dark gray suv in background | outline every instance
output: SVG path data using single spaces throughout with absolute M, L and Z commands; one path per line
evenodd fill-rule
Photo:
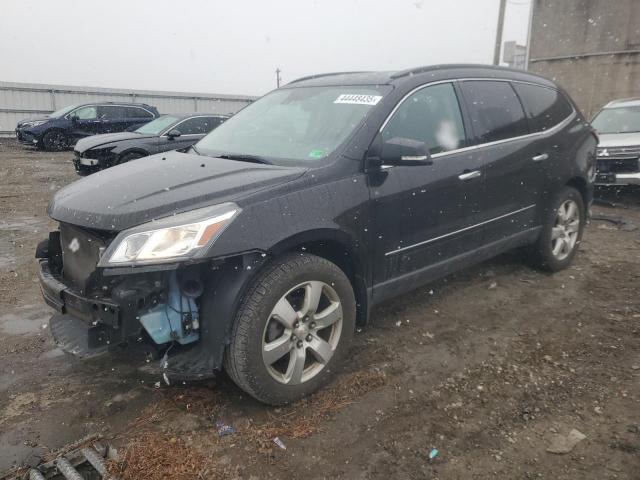
M 72 146 L 81 138 L 98 134 L 120 132 L 141 126 L 159 116 L 157 109 L 150 105 L 138 103 L 123 103 L 111 102 L 97 103 L 91 103 L 68 106 L 45 116 L 21 120 L 16 127 L 16 139 L 23 144 L 51 151 L 58 151 L 66 149 Z
M 356 324 L 366 324 L 372 306 L 424 283 L 517 247 L 526 247 L 531 263 L 555 272 L 569 266 L 577 252 L 592 196 L 597 135 L 567 95 L 551 81 L 522 71 L 480 66 L 450 65 L 391 72 L 325 74 L 303 78 L 270 93 L 240 111 L 184 153 L 174 151 L 151 156 L 99 172 L 61 189 L 50 202 L 49 214 L 60 225 L 37 249 L 43 298 L 59 312 L 51 320 L 51 331 L 62 348 L 85 357 L 121 348 L 153 350 L 162 358 L 161 371 L 169 378 L 207 378 L 222 368 L 246 392 L 263 402 L 280 405 L 308 394 L 327 382 L 347 352 Z

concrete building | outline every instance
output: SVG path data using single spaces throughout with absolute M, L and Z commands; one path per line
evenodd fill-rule
M 530 48 L 528 58 L 529 70 L 555 80 L 569 92 L 589 118 L 611 99 L 640 96 L 640 0 L 532 0 L 532 12 L 530 29 Z
M 527 65 L 526 64 L 526 46 L 517 44 L 517 42 L 513 41 L 508 41 L 503 43 L 503 61 L 507 66 L 511 68 L 525 70 Z

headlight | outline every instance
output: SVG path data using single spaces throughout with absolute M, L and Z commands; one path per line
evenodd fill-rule
M 26 122 L 22 124 L 22 127 L 35 127 L 43 124 L 47 122 L 47 120 L 43 120 L 41 121 L 36 121 Z
M 226 203 L 216 206 L 199 209 L 158 220 L 121 232 L 106 250 L 100 259 L 99 266 L 103 267 L 165 263 L 180 260 L 195 258 L 205 254 L 208 248 L 219 236 L 241 210 L 238 206 L 232 203 Z

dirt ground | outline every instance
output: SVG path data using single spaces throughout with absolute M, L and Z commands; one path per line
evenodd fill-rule
M 574 267 L 553 276 L 530 269 L 518 253 L 507 254 L 391 301 L 374 310 L 372 324 L 357 334 L 348 363 L 330 387 L 298 404 L 283 408 L 264 407 L 240 392 L 224 376 L 208 384 L 155 388 L 156 379 L 145 376 L 123 359 L 110 356 L 83 362 L 57 350 L 46 327 L 50 312 L 41 299 L 35 273 L 34 248 L 52 226 L 46 215 L 47 200 L 58 188 L 76 179 L 68 152 L 55 154 L 26 150 L 7 139 L 0 139 L 0 430 L 0 471 L 18 464 L 35 464 L 53 450 L 89 434 L 100 434 L 118 446 L 124 462 L 112 467 L 122 478 L 489 479 L 638 479 L 640 460 L 640 228 L 640 190 L 601 193 L 610 206 L 596 205 L 594 213 L 620 216 L 630 222 L 623 226 L 600 220 L 591 221 Z M 570 453 L 556 454 L 546 451 L 555 435 L 565 435 L 574 428 L 586 436 Z M 235 426 L 235 433 L 219 438 L 216 421 Z M 277 436 L 288 447 L 284 451 L 271 440 Z M 439 455 L 428 460 L 434 447 Z

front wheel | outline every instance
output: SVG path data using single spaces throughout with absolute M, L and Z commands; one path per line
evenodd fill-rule
M 63 131 L 54 129 L 46 132 L 42 138 L 42 146 L 45 150 L 50 151 L 60 151 L 64 150 L 68 148 L 70 143 L 68 137 Z
M 537 242 L 532 247 L 532 257 L 535 265 L 551 271 L 557 271 L 567 268 L 572 262 L 577 252 L 583 233 L 586 221 L 586 212 L 582 195 L 575 189 L 571 187 L 566 187 L 555 197 L 550 210 L 546 214 L 541 234 Z
M 350 282 L 341 269 L 327 260 L 313 255 L 297 255 L 286 256 L 269 267 L 256 278 L 242 300 L 233 326 L 231 342 L 226 352 L 224 366 L 227 373 L 238 386 L 259 401 L 273 405 L 286 404 L 308 395 L 322 386 L 329 380 L 341 358 L 346 352 L 354 332 L 356 311 L 354 293 Z

